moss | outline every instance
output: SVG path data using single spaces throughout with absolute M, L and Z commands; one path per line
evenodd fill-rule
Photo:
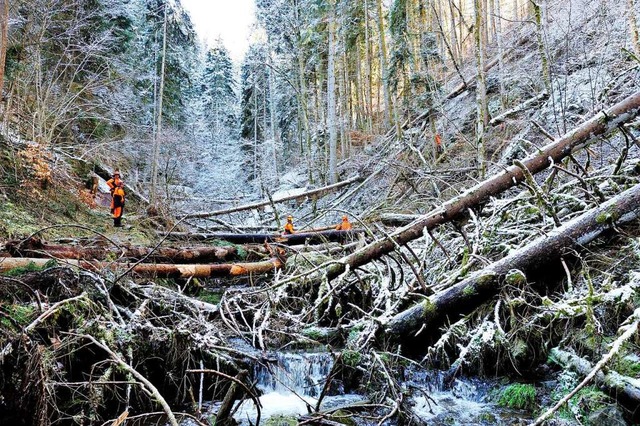
M 5 313 L 19 325 L 24 326 L 28 325 L 35 317 L 35 311 L 34 307 L 15 304 L 2 306 Z M 0 322 L 3 326 L 10 327 L 12 326 L 12 322 L 6 318 L 2 318 Z
M 597 216 L 596 217 L 596 223 L 601 224 L 605 224 L 612 223 L 619 219 L 619 212 L 613 208 L 610 208 L 610 209 L 606 211 L 601 213 Z
M 476 291 L 473 285 L 467 285 L 463 290 L 462 292 L 464 296 L 469 297 L 474 295 L 478 293 Z
M 436 312 L 436 307 L 434 303 L 429 299 L 427 298 L 422 302 L 423 306 L 423 317 L 428 317 L 432 315 Z
M 531 410 L 536 406 L 535 401 L 537 393 L 535 387 L 530 384 L 525 384 L 515 383 L 517 384 L 512 384 L 503 389 L 500 393 L 497 400 L 498 405 L 509 408 Z
M 298 423 L 296 416 L 285 416 L 279 415 L 271 417 L 264 422 L 265 426 L 296 426 Z
M 496 273 L 492 271 L 488 271 L 476 279 L 476 283 L 480 286 L 482 286 L 486 285 L 490 283 L 495 279 L 497 274 Z
M 202 290 L 198 296 L 197 299 L 201 300 L 201 301 L 215 305 L 219 304 L 222 296 L 222 294 L 218 292 L 214 292 L 206 290 Z
M 44 264 L 43 266 L 39 266 L 32 262 L 28 263 L 25 267 L 19 267 L 11 269 L 3 273 L 2 275 L 11 277 L 20 276 L 32 272 L 37 272 L 53 267 L 57 265 L 56 261 L 52 259 Z
M 525 285 L 527 282 L 526 275 L 522 271 L 515 269 L 511 269 L 507 274 L 505 278 L 506 283 L 513 286 L 519 287 Z
M 640 377 L 640 359 L 635 356 L 628 356 L 620 359 L 617 363 L 615 370 L 620 374 L 631 377 Z
M 359 365 L 362 358 L 362 356 L 359 352 L 350 350 L 346 350 L 342 352 L 342 359 L 344 364 L 348 366 L 355 367 Z

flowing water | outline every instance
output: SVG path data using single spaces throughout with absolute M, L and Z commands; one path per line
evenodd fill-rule
M 406 389 L 414 417 L 429 425 L 509 425 L 526 424 L 532 417 L 526 413 L 502 408 L 491 402 L 492 395 L 504 385 L 496 381 L 480 379 L 457 378 L 452 381 L 447 380 L 444 373 L 439 371 L 413 369 L 406 372 L 402 386 Z M 261 424 L 275 416 L 294 416 L 306 414 L 315 409 L 319 397 L 322 393 L 326 380 L 332 369 L 334 357 L 329 353 L 280 353 L 276 354 L 267 362 L 255 365 L 252 376 L 262 394 L 259 399 L 262 407 L 260 411 Z M 321 409 L 328 409 L 355 404 L 367 400 L 361 395 L 345 394 L 339 389 L 332 389 L 333 395 L 323 396 Z M 256 425 L 257 412 L 254 402 L 248 398 L 241 405 L 233 417 L 243 426 Z M 374 425 L 378 422 L 356 421 L 358 425 Z M 389 420 L 388 425 L 394 424 Z
M 314 409 L 325 385 L 325 381 L 333 366 L 333 354 L 325 353 L 279 353 L 267 363 L 258 364 L 254 367 L 253 378 L 257 383 L 257 387 L 264 394 L 259 398 L 262 406 L 260 418 L 265 419 L 278 415 L 287 416 L 306 414 Z M 323 397 L 320 409 L 327 409 L 338 406 L 346 405 L 363 400 L 363 396 L 344 394 Z M 252 401 L 246 400 L 241 406 L 234 418 L 244 425 L 255 424 L 257 413 L 255 405 Z

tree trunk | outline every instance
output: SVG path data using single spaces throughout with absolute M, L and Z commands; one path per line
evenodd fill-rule
M 439 208 L 424 215 L 412 223 L 392 234 L 387 238 L 373 242 L 351 254 L 332 266 L 328 272 L 329 279 L 333 279 L 345 271 L 347 264 L 352 270 L 395 250 L 398 245 L 403 245 L 423 236 L 423 230 L 430 230 L 441 224 L 449 222 L 464 215 L 470 208 L 477 207 L 491 197 L 499 194 L 523 181 L 525 176 L 520 168 L 512 165 L 469 189 L 459 196 L 448 201 Z M 549 167 L 553 163 L 558 163 L 574 151 L 596 140 L 601 136 L 615 130 L 619 125 L 632 119 L 640 113 L 640 92 L 637 92 L 605 111 L 600 113 L 554 142 L 540 149 L 539 154 L 522 161 L 533 175 Z
M 167 5 L 165 2 L 164 9 L 163 36 L 162 57 L 160 75 L 160 85 L 158 91 L 158 107 L 156 119 L 156 130 L 154 134 L 154 140 L 151 177 L 151 190 L 149 196 L 151 204 L 153 205 L 157 202 L 158 182 L 158 169 L 160 145 L 160 138 L 162 130 L 163 98 L 167 47 Z
M 237 255 L 237 247 L 204 247 L 182 248 L 159 247 L 155 249 L 148 247 L 87 247 L 56 245 L 47 244 L 37 240 L 26 242 L 18 241 L 10 241 L 5 244 L 7 250 L 13 257 L 49 258 L 87 260 L 104 260 L 108 258 L 115 259 L 125 258 L 138 260 L 144 258 L 149 262 L 164 261 L 171 261 L 177 263 L 199 263 L 229 260 Z
M 283 260 L 274 258 L 269 260 L 258 262 L 250 262 L 227 264 L 140 264 L 131 267 L 131 273 L 144 277 L 171 278 L 195 278 L 218 277 L 230 277 L 269 273 L 284 266 Z M 88 261 L 68 259 L 58 263 L 65 265 L 79 267 L 84 269 L 95 270 L 109 269 L 118 271 L 127 269 L 131 266 L 127 263 Z M 31 265 L 44 268 L 51 259 L 35 258 L 3 258 L 0 262 L 0 274 L 15 268 L 23 268 Z
M 430 297 L 393 317 L 385 326 L 384 333 L 391 339 L 407 342 L 414 338 L 417 330 L 437 331 L 444 321 L 456 322 L 459 316 L 467 314 L 500 292 L 502 283 L 513 284 L 521 283 L 523 279 L 522 274 L 512 274 L 515 269 L 527 275 L 537 273 L 543 274 L 561 262 L 560 258 L 582 247 L 615 227 L 637 219 L 640 212 L 637 207 L 640 203 L 640 184 L 639 184 L 580 216 L 500 260 L 475 273 L 453 286 Z
M 485 59 L 485 26 L 483 4 L 483 0 L 474 0 L 474 9 L 475 23 L 474 30 L 477 78 L 476 95 L 476 144 L 477 156 L 476 158 L 479 177 L 483 179 L 486 172 L 485 135 L 485 131 L 488 121 L 488 114 L 486 84 Z
M 315 189 L 299 194 L 277 198 L 270 200 L 266 200 L 259 202 L 231 208 L 210 212 L 195 213 L 184 216 L 184 218 L 204 218 L 253 209 L 262 207 L 276 203 L 296 199 L 304 199 L 307 197 L 321 196 L 332 191 L 362 180 L 361 176 L 357 176 L 347 180 L 323 187 Z
M 615 400 L 619 400 L 629 407 L 640 407 L 640 383 L 638 379 L 620 375 L 616 371 L 608 370 L 606 373 L 600 372 L 595 376 L 595 381 L 597 385 L 611 395 Z M 565 369 L 568 369 L 576 372 L 583 376 L 590 374 L 593 368 L 590 362 L 570 352 L 565 351 L 558 348 L 552 348 L 548 357 Z
M 390 126 L 392 122 L 392 104 L 390 92 L 386 76 L 387 76 L 387 52 L 384 20 L 382 6 L 382 0 L 377 0 L 378 25 L 380 50 L 380 67 L 381 79 L 384 95 L 385 121 L 388 126 Z
M 9 0 L 0 0 L 0 103 L 3 98 L 4 74 L 6 58 L 6 54 L 8 43 L 9 12 Z
M 640 57 L 640 38 L 637 21 L 635 9 L 635 0 L 628 0 L 628 6 L 627 11 L 633 49 L 636 55 L 636 56 Z
M 201 233 L 171 233 L 159 232 L 159 235 L 165 236 L 169 239 L 182 239 L 203 241 L 206 240 L 221 240 L 236 244 L 268 243 L 275 242 L 280 244 L 293 245 L 308 243 L 309 244 L 317 244 L 326 242 L 343 241 L 353 238 L 363 231 L 353 230 L 349 231 L 333 230 L 310 232 L 302 232 L 284 235 L 278 234 L 238 234 L 216 233 L 207 234 Z
M 334 0 L 329 0 L 329 19 L 328 23 L 329 31 L 328 61 L 327 72 L 327 122 L 329 138 L 328 179 L 330 184 L 336 183 L 338 179 L 337 168 L 337 128 L 336 105 L 336 76 L 335 67 L 336 45 L 335 22 L 335 5 Z

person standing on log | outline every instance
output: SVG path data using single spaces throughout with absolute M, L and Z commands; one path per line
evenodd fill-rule
M 284 227 L 284 232 L 282 233 L 286 235 L 290 234 L 294 234 L 295 230 L 294 231 L 293 218 L 291 215 L 288 215 L 287 218 L 287 222 Z
M 352 228 L 352 226 L 348 219 L 348 216 L 346 215 L 345 214 L 342 218 L 342 222 L 336 226 L 335 230 L 340 230 L 344 231 L 351 230 Z
M 120 173 L 118 169 L 116 169 L 113 174 L 113 177 L 106 182 L 106 183 L 109 187 L 111 195 L 113 196 L 115 190 L 120 182 L 122 182 L 120 177 Z
M 125 202 L 124 181 L 119 181 L 112 194 L 111 212 L 113 215 L 114 227 L 121 227 L 121 221 L 124 210 Z

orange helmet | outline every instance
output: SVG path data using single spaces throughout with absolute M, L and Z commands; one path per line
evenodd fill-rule
M 342 218 L 343 222 L 344 221 L 348 220 L 348 216 L 347 215 L 343 215 Z

